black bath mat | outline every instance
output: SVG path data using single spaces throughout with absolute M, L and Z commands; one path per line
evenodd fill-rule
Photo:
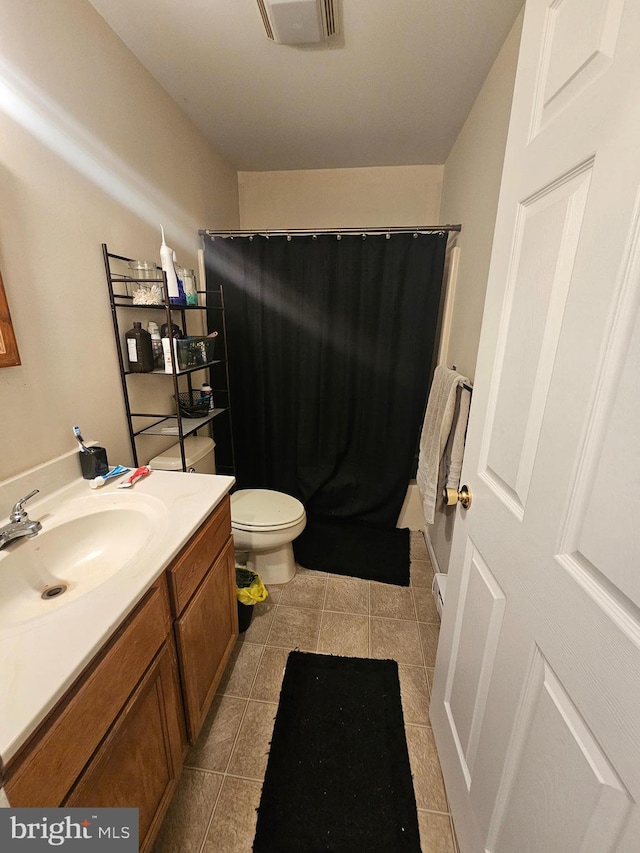
M 293 652 L 288 657 L 258 814 L 253 853 L 395 853 L 420 853 L 420 844 L 415 799 L 405 736 L 396 661 L 349 658 Z
M 410 548 L 410 532 L 407 528 L 382 530 L 360 526 L 339 524 L 335 525 L 310 520 L 302 534 L 293 543 L 295 559 L 304 568 L 404 586 L 409 586 Z

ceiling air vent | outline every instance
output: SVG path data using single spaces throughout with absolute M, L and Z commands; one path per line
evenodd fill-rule
M 321 42 L 336 34 L 338 29 L 337 20 L 336 0 L 257 0 L 260 11 L 268 38 L 280 44 L 308 44 Z

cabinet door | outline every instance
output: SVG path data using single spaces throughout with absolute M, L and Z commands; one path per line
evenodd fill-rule
M 193 743 L 198 734 L 234 645 L 238 632 L 233 542 L 231 538 L 204 579 L 180 618 L 176 622 L 176 635 L 181 671 L 189 740 Z
M 64 804 L 68 807 L 137 807 L 139 811 L 139 829 L 140 851 L 150 850 L 173 793 L 181 770 L 183 736 L 176 657 L 172 639 L 166 642 L 120 715 L 105 741 L 83 773 Z

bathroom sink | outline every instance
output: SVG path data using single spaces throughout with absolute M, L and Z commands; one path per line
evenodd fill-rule
M 11 626 L 39 617 L 45 616 L 85 595 L 107 581 L 131 563 L 147 545 L 158 528 L 157 521 L 147 506 L 140 509 L 129 507 L 108 507 L 82 515 L 53 520 L 49 527 L 44 520 L 42 531 L 35 537 L 14 542 L 0 554 L 0 627 Z

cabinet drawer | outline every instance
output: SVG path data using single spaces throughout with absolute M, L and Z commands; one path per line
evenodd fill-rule
M 97 747 L 168 634 L 169 626 L 169 613 L 166 583 L 163 575 L 117 632 L 108 645 L 87 668 L 59 705 L 52 712 L 35 735 L 15 757 L 7 769 L 7 794 L 13 807 L 58 807 Z
M 212 514 L 205 522 L 190 542 L 176 558 L 168 569 L 169 584 L 174 615 L 179 616 L 211 566 L 227 543 L 231 533 L 230 499 L 227 494 Z

